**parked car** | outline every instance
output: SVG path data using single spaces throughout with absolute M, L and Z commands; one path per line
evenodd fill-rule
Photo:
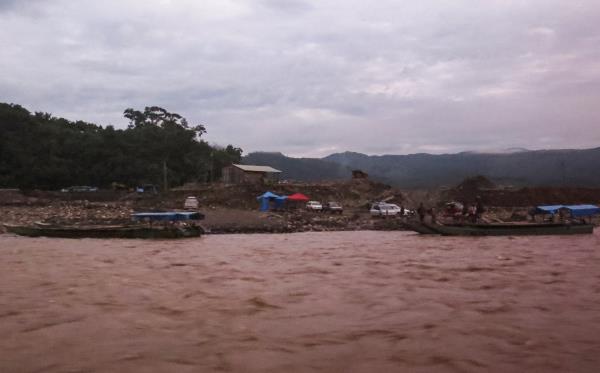
M 343 209 L 342 205 L 337 202 L 331 201 L 329 202 L 328 202 L 323 205 L 323 210 L 332 213 L 336 213 L 341 214 L 343 213 Z
M 310 211 L 322 211 L 323 207 L 321 203 L 318 201 L 308 201 L 306 205 L 306 209 Z
M 385 204 L 388 206 L 392 209 L 397 211 L 397 214 L 400 214 L 401 213 L 401 209 L 398 205 L 394 204 Z
M 184 204 L 184 209 L 195 210 L 197 210 L 199 206 L 199 202 L 197 198 L 193 196 L 189 196 L 185 199 Z
M 374 203 L 371 207 L 370 212 L 371 216 L 381 216 L 379 217 L 388 216 L 395 216 L 399 214 L 400 213 L 400 209 L 397 205 L 382 203 Z
M 139 185 L 136 189 L 136 192 L 139 193 L 148 193 L 157 194 L 158 192 L 158 188 L 156 185 L 150 184 L 145 184 L 140 186 Z
M 69 186 L 71 187 L 61 189 L 61 192 L 97 192 L 98 190 L 98 188 L 97 187 L 85 186 Z

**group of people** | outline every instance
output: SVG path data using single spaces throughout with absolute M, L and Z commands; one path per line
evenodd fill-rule
M 475 204 L 464 204 L 461 216 L 457 218 L 468 221 L 472 223 L 475 223 L 481 220 L 482 216 L 485 211 L 485 208 L 482 202 L 480 197 L 477 197 Z
M 447 205 L 444 215 L 452 218 L 457 221 L 464 222 L 476 223 L 482 219 L 482 215 L 486 210 L 481 198 L 478 196 L 474 204 L 455 204 L 457 203 Z M 427 210 L 421 202 L 417 209 L 417 213 L 421 222 L 424 222 L 427 215 L 431 215 L 431 222 L 436 223 L 437 219 L 435 209 L 432 207 Z

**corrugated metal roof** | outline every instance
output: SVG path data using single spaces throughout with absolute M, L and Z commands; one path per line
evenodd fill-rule
M 281 171 L 273 168 L 269 166 L 248 165 L 235 164 L 232 165 L 234 166 L 243 170 L 243 171 L 254 172 L 260 172 L 279 173 L 283 171 Z

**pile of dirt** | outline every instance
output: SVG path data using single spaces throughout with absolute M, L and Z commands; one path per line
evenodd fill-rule
M 481 175 L 476 176 L 464 179 L 461 183 L 454 188 L 454 190 L 460 193 L 465 194 L 471 194 L 476 193 L 481 190 L 486 190 L 495 189 L 496 185 L 487 178 Z
M 505 207 L 528 207 L 539 205 L 566 204 L 596 204 L 600 203 L 600 189 L 594 188 L 575 188 L 571 187 L 567 188 L 553 187 L 539 187 L 535 188 L 509 189 L 480 189 L 465 191 L 467 190 L 452 189 L 442 193 L 441 201 L 449 201 L 453 200 L 465 203 L 474 203 L 477 197 L 480 197 L 483 203 L 488 206 Z
M 537 188 L 526 188 L 515 190 L 498 191 L 496 192 L 491 191 L 485 195 L 489 205 L 497 206 L 501 207 L 506 206 L 531 206 L 542 205 L 565 204 L 596 204 L 600 203 L 600 189 L 584 188 L 567 188 L 545 187 Z
M 460 184 L 457 187 L 457 189 L 468 190 L 493 189 L 497 187 L 491 180 L 482 175 L 478 175 L 473 177 L 467 178 Z

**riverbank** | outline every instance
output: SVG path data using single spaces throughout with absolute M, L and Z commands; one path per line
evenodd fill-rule
M 182 209 L 186 196 L 196 196 L 200 203 L 199 209 L 207 218 L 201 222 L 207 233 L 217 234 L 226 233 L 279 233 L 317 231 L 393 230 L 404 230 L 401 218 L 389 218 L 385 219 L 369 216 L 369 206 L 372 201 L 387 201 L 413 210 L 423 201 L 426 207 L 438 207 L 455 195 L 428 191 L 401 191 L 384 184 L 363 180 L 354 180 L 347 182 L 313 184 L 277 185 L 272 187 L 275 192 L 285 195 L 300 191 L 319 201 L 338 201 L 345 207 L 342 215 L 306 211 L 301 204 L 282 211 L 259 212 L 256 197 L 268 188 L 255 185 L 236 185 L 208 184 L 196 186 L 192 189 L 180 189 L 161 194 L 142 194 L 113 191 L 104 191 L 84 193 L 69 193 L 38 191 L 23 193 L 17 190 L 0 190 L 0 233 L 4 224 L 29 225 L 39 221 L 57 224 L 76 225 L 119 224 L 131 222 L 131 213 L 143 211 L 169 211 Z M 463 193 L 458 200 L 469 200 L 466 196 L 481 193 L 487 208 L 485 219 L 490 222 L 524 221 L 528 218 L 527 213 L 531 205 L 524 204 L 511 207 L 504 199 L 505 191 L 497 190 L 494 195 L 485 195 L 486 191 L 475 188 L 459 188 Z M 548 194 L 548 204 L 561 204 L 580 200 L 569 188 L 564 195 L 560 193 Z M 592 195 L 582 194 L 588 202 L 596 202 Z M 544 194 L 537 193 L 535 197 L 542 201 Z
M 401 229 L 400 219 L 373 219 L 369 213 L 370 202 L 384 200 L 401 204 L 405 199 L 400 191 L 384 184 L 363 180 L 346 182 L 273 186 L 275 192 L 290 195 L 292 191 L 300 190 L 315 199 L 323 201 L 338 200 L 344 207 L 343 215 L 306 211 L 303 204 L 292 205 L 282 211 L 259 212 L 256 196 L 262 194 L 267 187 L 255 185 L 237 185 L 209 184 L 196 186 L 192 189 L 176 190 L 160 194 L 144 194 L 104 191 L 85 193 L 66 193 L 42 191 L 23 193 L 13 190 L 0 193 L 0 224 L 17 224 L 28 225 L 38 221 L 57 224 L 78 225 L 128 223 L 132 213 L 142 211 L 169 211 L 182 209 L 186 196 L 195 196 L 200 202 L 199 210 L 207 217 L 201 223 L 207 233 L 282 233 L 287 232 Z
M 343 215 L 314 212 L 310 212 L 300 209 L 292 211 L 277 211 L 261 212 L 257 210 L 248 210 L 218 207 L 211 207 L 201 210 L 205 217 L 200 223 L 209 234 L 239 233 L 284 233 L 314 231 L 388 230 L 395 230 L 402 229 L 401 219 L 391 217 L 387 219 L 372 218 L 367 211 L 346 211 Z M 7 224 L 29 225 L 39 221 L 58 224 L 77 225 L 102 224 L 118 224 L 130 222 L 130 214 L 136 211 L 132 203 L 94 203 L 83 201 L 73 202 L 54 202 L 44 206 L 0 206 L 0 225 Z

